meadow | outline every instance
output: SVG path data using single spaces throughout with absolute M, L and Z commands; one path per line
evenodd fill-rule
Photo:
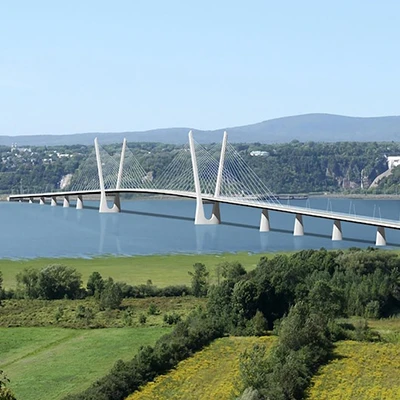
M 350 400 L 396 400 L 400 398 L 400 383 L 399 379 L 400 367 L 400 343 L 373 343 L 346 341 L 337 343 L 334 353 L 334 359 L 320 369 L 319 373 L 312 379 L 312 383 L 306 399 L 311 400 L 339 400 L 343 399 Z
M 240 394 L 239 375 L 239 355 L 244 351 L 251 348 L 254 344 L 264 344 L 268 346 L 273 343 L 275 337 L 225 337 L 214 341 L 213 343 L 186 360 L 180 362 L 177 367 L 168 374 L 162 375 L 146 385 L 139 391 L 129 396 L 127 400 L 166 400 L 190 399 L 207 400 L 211 399 L 226 400 L 231 399 Z
M 159 327 L 148 327 L 113 329 L 81 330 L 48 327 L 24 328 L 0 328 L 0 369 L 4 369 L 11 381 L 10 387 L 15 392 L 17 399 L 30 400 L 55 400 L 63 398 L 66 394 L 78 392 L 86 388 L 96 379 L 106 374 L 118 359 L 129 360 L 134 356 L 140 346 L 153 344 L 163 334 L 169 332 L 171 328 Z
M 116 281 L 122 281 L 132 285 L 144 284 L 150 279 L 155 286 L 162 287 L 179 284 L 190 284 L 190 278 L 188 271 L 192 270 L 193 264 L 198 262 L 206 265 L 210 272 L 211 281 L 217 281 L 215 267 L 222 262 L 231 261 L 238 261 L 248 270 L 254 269 L 263 254 L 233 253 L 225 253 L 221 254 L 188 254 L 139 256 L 125 257 L 104 257 L 83 259 L 79 258 L 67 258 L 51 259 L 41 258 L 25 260 L 0 260 L 0 270 L 3 275 L 3 287 L 7 289 L 16 288 L 16 274 L 26 268 L 31 267 L 39 269 L 51 264 L 63 264 L 77 269 L 82 275 L 82 279 L 85 285 L 88 278 L 92 272 L 96 271 L 106 278 L 110 276 Z
M 171 329 L 163 320 L 164 315 L 171 312 L 179 314 L 184 319 L 190 310 L 205 304 L 206 299 L 196 299 L 190 295 L 174 298 L 162 298 L 124 299 L 120 309 L 101 311 L 93 298 L 78 300 L 5 300 L 0 314 L 0 351 L 0 366 L 11 380 L 11 387 L 19 399 L 31 400 L 46 399 L 61 399 L 67 394 L 80 392 L 109 371 L 117 359 L 129 360 L 136 354 L 141 345 L 152 344 L 163 334 Z M 313 380 L 311 389 L 308 393 L 309 399 L 340 398 L 359 399 L 400 398 L 399 385 L 395 382 L 400 370 L 400 319 L 392 318 L 384 320 L 369 320 L 369 326 L 378 332 L 382 339 L 381 343 L 338 342 L 335 351 L 335 358 L 320 370 Z M 84 285 L 92 271 L 99 271 L 104 277 L 111 276 L 117 281 L 124 281 L 130 284 L 145 284 L 149 279 L 159 287 L 175 284 L 190 284 L 190 272 L 194 263 L 203 262 L 210 271 L 211 281 L 217 282 L 216 265 L 226 261 L 239 261 L 248 271 L 255 268 L 262 254 L 236 254 L 149 256 L 137 257 L 107 257 L 88 259 L 41 259 L 16 261 L 0 260 L 0 271 L 4 272 L 4 288 L 15 287 L 15 274 L 27 267 L 41 268 L 49 264 L 60 263 L 73 267 L 82 273 Z M 216 341 L 190 358 L 181 362 L 177 368 L 144 387 L 142 391 L 132 395 L 128 400 L 163 399 L 187 399 L 189 393 L 196 398 L 208 398 L 229 399 L 235 393 L 238 376 L 238 355 L 258 340 L 266 340 L 267 345 L 272 338 L 259 339 L 252 337 L 244 338 L 226 337 Z M 93 309 L 93 318 L 77 320 L 77 312 L 79 305 Z M 155 305 L 156 312 L 149 314 L 150 305 Z M 146 314 L 146 323 L 139 322 L 142 314 Z M 357 323 L 355 318 L 343 322 Z M 353 386 L 360 389 L 350 391 Z M 73 327 L 87 329 L 68 329 Z
M 189 312 L 198 306 L 205 305 L 205 299 L 191 296 L 183 297 L 156 297 L 137 299 L 124 299 L 120 307 L 113 310 L 100 310 L 96 301 L 91 297 L 81 300 L 70 300 L 66 299 L 60 300 L 4 300 L 0 315 L 0 327 L 38 327 L 53 326 L 67 328 L 108 328 L 139 327 L 145 324 L 140 322 L 140 315 L 146 315 L 146 326 L 162 326 L 164 315 L 173 313 L 179 315 L 183 320 Z M 93 311 L 90 318 L 80 317 L 76 314 L 82 306 Z M 154 312 L 148 312 L 152 306 Z
M 0 366 L 11 380 L 11 386 L 18 398 L 26 400 L 59 399 L 67 394 L 81 391 L 97 378 L 106 374 L 118 359 L 130 360 L 141 345 L 153 344 L 160 336 L 172 329 L 163 322 L 164 313 L 178 313 L 183 319 L 190 310 L 204 302 L 200 299 L 188 296 L 177 298 L 166 298 L 124 299 L 120 310 L 96 311 L 96 305 L 93 299 L 48 301 L 42 300 L 4 300 L 0 316 Z M 150 279 L 156 286 L 163 287 L 176 284 L 190 284 L 190 272 L 194 263 L 199 262 L 206 264 L 210 271 L 211 280 L 216 279 L 215 266 L 221 262 L 238 260 L 249 270 L 254 268 L 262 255 L 242 254 L 196 255 L 166 255 L 127 257 L 106 257 L 87 259 L 56 259 L 0 260 L 0 270 L 3 275 L 3 287 L 7 289 L 16 287 L 16 274 L 27 267 L 40 268 L 50 264 L 64 264 L 75 268 L 81 273 L 84 286 L 91 272 L 98 271 L 105 277 L 111 276 L 117 281 L 124 281 L 130 284 L 145 284 Z M 76 320 L 76 311 L 79 305 L 92 308 L 95 316 L 89 323 Z M 155 304 L 157 310 L 155 314 L 149 315 L 148 310 L 151 304 Z M 104 327 L 109 329 L 67 329 L 79 325 L 83 328 Z M 146 314 L 146 324 L 139 323 L 140 314 Z

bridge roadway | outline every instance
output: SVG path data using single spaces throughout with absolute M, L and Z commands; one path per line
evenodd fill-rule
M 353 223 L 400 230 L 400 221 L 353 215 L 344 213 L 308 208 L 265 202 L 251 200 L 244 197 L 228 197 L 220 196 L 216 197 L 210 194 L 202 194 L 201 196 L 203 201 L 229 204 L 255 208 L 265 210 L 281 212 L 326 219 L 337 221 Z M 195 192 L 160 189 L 105 189 L 107 195 L 114 195 L 118 193 L 128 193 L 149 194 L 164 195 L 185 198 L 196 199 L 197 196 Z M 101 190 L 86 190 L 84 191 L 50 192 L 46 193 L 26 194 L 11 195 L 8 197 L 9 201 L 16 201 L 28 199 L 64 197 L 74 196 L 101 195 Z

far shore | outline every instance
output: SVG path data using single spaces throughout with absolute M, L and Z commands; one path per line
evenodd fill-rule
M 340 193 L 328 193 L 324 194 L 310 194 L 309 197 L 318 198 L 348 198 L 368 200 L 378 199 L 385 200 L 394 200 L 399 199 L 400 201 L 400 195 L 392 194 L 372 194 L 350 193 L 346 193 L 348 194 Z

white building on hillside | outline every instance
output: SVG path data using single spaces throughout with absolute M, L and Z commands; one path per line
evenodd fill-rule
M 388 156 L 387 158 L 388 168 L 389 170 L 400 165 L 400 156 Z

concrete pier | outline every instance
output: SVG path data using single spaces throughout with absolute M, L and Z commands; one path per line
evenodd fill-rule
M 76 209 L 79 210 L 83 209 L 83 200 L 82 195 L 78 195 L 77 197 L 76 204 Z
M 270 230 L 270 226 L 269 213 L 267 209 L 263 209 L 261 214 L 260 227 L 260 232 L 269 232 Z
M 302 214 L 296 214 L 294 228 L 293 236 L 303 236 L 304 234 L 303 218 Z
M 386 242 L 385 229 L 384 227 L 377 227 L 376 240 L 376 246 L 386 246 Z
M 342 234 L 341 221 L 337 220 L 335 220 L 333 225 L 332 236 L 332 240 L 335 241 L 341 241 L 343 238 Z
M 63 208 L 67 208 L 71 206 L 70 205 L 69 196 L 64 196 L 63 201 Z

